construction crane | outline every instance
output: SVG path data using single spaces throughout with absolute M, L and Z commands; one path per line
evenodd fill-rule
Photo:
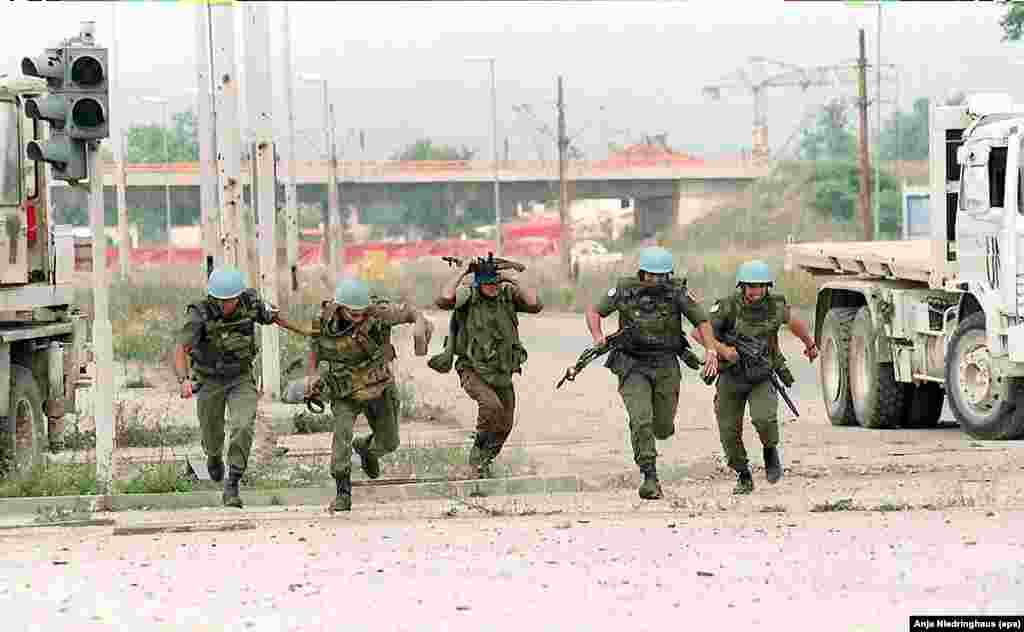
M 812 87 L 825 87 L 836 88 L 842 84 L 856 84 L 857 78 L 856 62 L 822 66 L 803 67 L 760 56 L 750 56 L 748 60 L 748 66 L 739 69 L 704 87 L 702 93 L 713 100 L 720 100 L 725 93 L 752 93 L 754 105 L 752 155 L 756 162 L 766 160 L 768 156 L 767 125 L 761 102 L 764 90 L 771 88 L 785 88 L 798 87 L 805 92 Z M 883 76 L 883 80 L 890 81 L 890 77 Z

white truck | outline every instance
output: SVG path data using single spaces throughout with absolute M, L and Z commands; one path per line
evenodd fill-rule
M 929 239 L 888 242 L 803 243 L 787 245 L 787 262 L 822 278 L 815 309 L 815 336 L 820 348 L 820 382 L 828 416 L 834 425 L 859 425 L 870 428 L 937 426 L 945 399 L 964 432 L 976 439 L 1012 439 L 1024 437 L 1024 204 L 1022 145 L 1024 141 L 1024 108 L 1005 95 L 985 94 L 971 96 L 965 105 L 930 108 Z
M 27 142 L 42 139 L 42 125 L 25 116 L 24 99 L 46 92 L 46 84 L 41 78 L 0 76 L 0 267 L 0 469 L 0 476 L 42 461 L 51 436 L 60 432 L 65 412 L 75 401 L 75 389 L 86 380 L 83 375 L 87 352 L 85 346 L 87 321 L 73 305 L 72 275 L 74 264 L 73 234 L 49 223 L 45 166 L 27 158 Z

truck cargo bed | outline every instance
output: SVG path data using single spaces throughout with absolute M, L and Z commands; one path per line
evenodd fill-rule
M 904 241 L 841 242 L 822 242 L 798 244 L 791 244 L 786 247 L 787 257 L 792 264 L 812 274 L 840 274 L 867 275 L 882 278 L 909 280 L 928 283 L 932 272 L 932 265 L 930 257 L 930 242 L 926 240 L 908 240 Z

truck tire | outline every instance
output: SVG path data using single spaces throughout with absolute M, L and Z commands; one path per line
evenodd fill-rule
M 945 399 L 945 392 L 939 383 L 923 383 L 916 386 L 911 387 L 907 415 L 902 424 L 904 428 L 918 429 L 938 427 Z
M 1024 437 L 1024 413 L 1013 398 L 1018 385 L 1014 383 L 1002 384 L 990 378 L 990 359 L 987 346 L 985 320 L 985 313 L 977 312 L 961 321 L 949 344 L 946 363 L 946 390 L 950 407 L 963 431 L 973 438 L 987 440 L 1003 440 Z
M 856 425 L 856 418 L 850 393 L 848 375 L 848 356 L 851 326 L 858 308 L 833 308 L 828 311 L 822 323 L 820 346 L 821 351 L 819 361 L 819 379 L 827 414 L 832 425 L 839 426 Z
M 850 390 L 858 423 L 863 427 L 872 429 L 891 428 L 899 426 L 906 416 L 909 401 L 908 384 L 900 383 L 895 380 L 894 368 L 892 362 L 882 363 L 877 362 L 876 332 L 869 307 L 865 306 L 859 309 L 852 323 L 849 350 L 849 374 Z
M 46 418 L 43 409 L 43 399 L 38 385 L 31 371 L 23 366 L 13 364 L 10 366 L 11 378 L 9 420 L 13 422 L 14 432 L 13 442 L 14 450 L 12 461 L 16 469 L 41 464 L 43 457 Z M 9 441 L 11 437 L 5 437 L 5 441 Z

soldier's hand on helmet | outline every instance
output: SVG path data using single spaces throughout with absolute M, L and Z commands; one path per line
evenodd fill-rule
M 304 397 L 308 398 L 316 394 L 319 384 L 320 376 L 308 376 L 304 378 Z
M 180 394 L 182 399 L 190 399 L 193 394 L 191 380 L 186 379 L 180 383 Z
M 497 277 L 498 283 L 508 283 L 514 285 L 518 285 L 518 281 L 511 272 L 506 270 L 504 271 L 498 272 Z
M 817 345 L 813 341 L 810 345 L 806 346 L 803 352 L 810 362 L 813 362 L 817 358 L 819 354 L 819 350 Z

